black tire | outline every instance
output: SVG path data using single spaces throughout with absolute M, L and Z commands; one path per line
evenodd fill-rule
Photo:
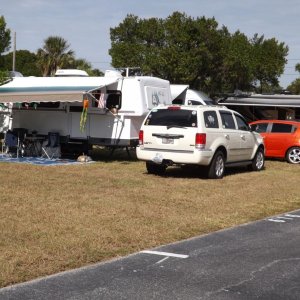
M 264 151 L 262 148 L 259 148 L 256 153 L 254 157 L 250 166 L 250 169 L 254 171 L 261 171 L 264 167 L 265 158 Z
M 150 162 L 146 162 L 146 168 L 149 174 L 159 175 L 163 175 L 165 173 L 167 166 L 163 164 L 157 164 Z
M 300 147 L 294 147 L 290 148 L 287 152 L 286 157 L 287 162 L 293 164 L 299 164 L 300 162 Z
M 208 178 L 211 179 L 222 179 L 224 175 L 225 169 L 225 160 L 224 155 L 222 151 L 217 151 L 214 156 L 211 163 L 208 168 Z

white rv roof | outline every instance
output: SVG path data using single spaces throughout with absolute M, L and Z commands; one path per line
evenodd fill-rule
M 1 86 L 0 87 L 0 103 L 5 103 L 12 102 L 10 103 L 33 102 L 55 102 L 59 101 L 64 102 L 74 102 L 83 100 L 83 95 L 88 92 L 106 86 L 117 83 L 118 78 L 114 77 L 16 77 L 9 82 Z
M 84 76 L 82 77 L 88 76 L 88 73 L 86 71 L 75 69 L 58 69 L 55 74 L 56 77 L 71 76 Z

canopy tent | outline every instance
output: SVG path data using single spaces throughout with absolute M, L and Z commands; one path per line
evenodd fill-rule
M 0 86 L 0 103 L 20 103 L 24 102 L 28 103 L 33 102 L 75 102 L 82 101 L 85 94 L 89 93 L 95 90 L 98 90 L 104 87 L 111 86 L 116 89 L 118 78 L 114 77 L 64 77 L 66 78 L 58 77 L 15 77 L 9 82 Z

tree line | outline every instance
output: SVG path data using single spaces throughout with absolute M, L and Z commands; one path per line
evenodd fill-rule
M 287 60 L 288 46 L 274 38 L 267 39 L 262 35 L 255 34 L 251 38 L 239 31 L 231 33 L 225 25 L 220 27 L 215 18 L 198 17 L 193 18 L 183 13 L 175 12 L 165 19 L 159 18 L 142 19 L 134 15 L 129 14 L 118 26 L 110 29 L 111 46 L 109 53 L 112 59 L 111 65 L 115 68 L 132 67 L 139 67 L 143 74 L 156 76 L 168 80 L 172 83 L 187 84 L 192 88 L 204 91 L 211 95 L 217 93 L 232 92 L 237 89 L 247 91 L 267 92 L 276 89 L 280 89 L 278 78 L 283 74 Z M 65 39 L 57 36 L 50 36 L 44 41 L 44 45 L 34 53 L 24 50 L 17 51 L 16 69 L 25 75 L 40 76 L 52 76 L 58 68 L 77 68 L 85 70 L 91 75 L 98 75 L 102 72 L 93 68 L 85 59 L 76 59 L 74 53 Z M 10 49 L 10 31 L 7 27 L 3 15 L 0 20 L 0 70 L 9 70 L 12 62 L 12 53 L 1 55 Z M 289 86 L 296 91 L 296 81 Z M 300 72 L 300 64 L 295 69 Z
M 132 66 L 140 66 L 143 72 L 168 79 L 173 83 L 183 83 L 188 84 L 193 88 L 211 93 L 218 92 L 231 92 L 236 89 L 245 90 L 259 89 L 260 91 L 279 87 L 278 79 L 283 72 L 287 62 L 288 48 L 283 42 L 279 42 L 274 38 L 268 39 L 257 34 L 250 38 L 238 30 L 231 34 L 226 26 L 219 27 L 218 22 L 213 18 L 200 17 L 193 18 L 179 12 L 175 12 L 165 19 L 155 18 L 141 19 L 134 15 L 129 15 L 116 27 L 111 29 L 110 33 L 112 46 L 109 52 L 112 58 L 112 64 L 116 67 L 121 67 L 126 63 Z

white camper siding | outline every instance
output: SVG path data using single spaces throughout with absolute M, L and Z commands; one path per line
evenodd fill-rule
M 136 116 L 138 117 L 131 118 L 130 135 L 132 138 L 137 139 L 139 138 L 139 132 L 142 124 L 145 117 L 143 116 Z
M 124 78 L 122 84 L 118 86 L 122 91 L 122 107 L 119 113 L 126 113 L 126 115 L 145 116 L 151 108 L 159 104 L 171 104 L 171 97 L 169 85 L 168 81 L 156 78 L 150 77 L 134 77 L 130 78 Z
M 121 114 L 132 115 L 130 116 L 139 115 L 143 115 L 144 111 L 144 98 L 142 92 L 141 86 L 140 85 L 140 81 L 136 79 L 138 78 L 132 77 L 134 78 L 124 78 L 121 84 L 121 81 L 119 87 L 122 93 L 122 106 L 120 111 L 118 112 Z
M 50 131 L 54 132 L 58 132 L 62 135 L 65 136 L 69 135 L 68 126 L 68 114 L 64 111 L 47 111 L 25 110 L 19 110 L 17 109 L 13 111 L 13 128 L 26 128 L 29 132 L 36 131 L 40 134 L 47 135 Z
M 113 134 L 114 134 L 114 128 L 116 121 L 113 115 L 111 114 L 102 115 L 98 114 L 92 114 L 94 115 L 89 115 L 88 119 L 89 125 L 89 130 L 88 135 L 93 138 L 111 139 Z
M 75 112 L 70 112 L 69 115 L 69 124 L 68 128 L 70 128 L 69 131 L 68 135 L 72 138 L 77 139 L 86 139 L 87 137 L 87 132 L 88 134 L 90 124 L 88 118 L 83 131 L 81 131 L 80 126 L 81 113 Z

